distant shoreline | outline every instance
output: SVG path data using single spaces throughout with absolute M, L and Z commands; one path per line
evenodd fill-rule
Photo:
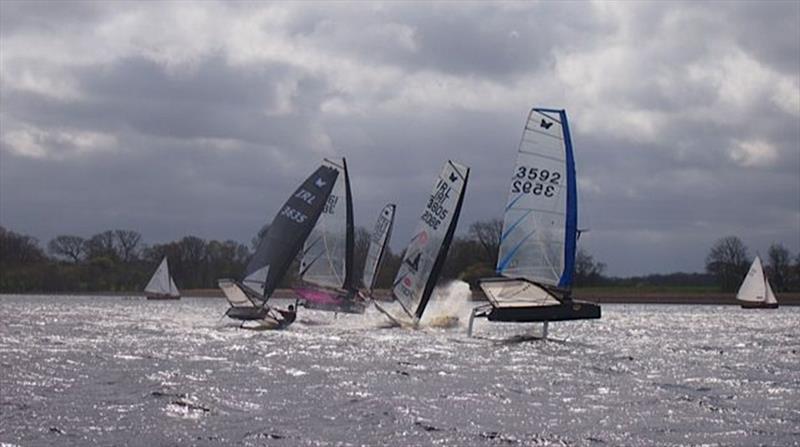
M 645 291 L 638 291 L 634 288 L 630 289 L 623 289 L 615 288 L 607 290 L 600 288 L 593 288 L 589 290 L 575 289 L 573 298 L 603 304 L 672 304 L 695 305 L 738 305 L 734 293 L 665 291 L 661 292 Z M 116 292 L 65 292 L 43 293 L 4 293 L 0 295 L 37 295 L 74 296 L 97 296 L 144 297 L 144 292 Z M 225 298 L 220 289 L 188 289 L 182 291 L 182 296 L 189 298 L 200 298 L 220 299 Z M 800 306 L 800 292 L 778 294 L 779 304 L 783 306 Z M 293 289 L 277 289 L 273 297 L 281 299 L 294 299 Z M 390 301 L 388 289 L 375 290 L 376 299 L 383 301 Z M 485 301 L 484 295 L 480 292 L 473 292 L 472 300 L 476 302 Z

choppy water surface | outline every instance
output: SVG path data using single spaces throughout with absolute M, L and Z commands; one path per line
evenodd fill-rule
M 219 317 L 227 307 L 223 299 L 183 299 L 177 302 L 149 302 L 140 298 L 1 296 L 0 301 L 0 443 L 15 445 L 433 445 L 799 445 L 800 433 L 800 308 L 756 311 L 723 306 L 666 306 L 604 305 L 602 320 L 552 324 L 550 334 L 556 341 L 540 342 L 518 336 L 536 332 L 537 325 L 476 323 L 477 338 L 467 339 L 464 328 L 412 330 L 382 327 L 382 318 L 371 309 L 367 315 L 334 318 L 330 313 L 304 311 L 289 330 L 256 332 L 238 329 Z

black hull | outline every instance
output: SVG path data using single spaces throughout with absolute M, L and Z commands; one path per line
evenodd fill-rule
M 233 319 L 244 321 L 248 321 L 261 320 L 267 317 L 269 309 L 265 307 L 231 307 L 226 311 L 225 315 Z
M 751 303 L 753 304 L 747 303 L 748 304 L 742 303 L 740 308 L 747 309 L 776 309 L 779 307 L 778 303 Z
M 154 295 L 147 295 L 146 298 L 148 300 L 177 300 L 181 299 L 181 296 L 174 296 Z
M 489 321 L 500 322 L 532 322 L 563 321 L 589 319 L 597 319 L 601 318 L 601 307 L 592 303 L 577 301 L 571 301 L 559 305 L 541 306 L 517 307 L 493 307 L 484 315 Z

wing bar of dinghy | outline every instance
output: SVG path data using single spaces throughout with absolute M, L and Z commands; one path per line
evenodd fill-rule
M 544 322 L 543 339 L 547 336 L 548 322 L 600 318 L 601 310 L 596 304 L 572 300 L 571 294 L 577 239 L 577 189 L 573 151 L 566 111 L 560 110 L 535 108 L 530 111 L 519 146 L 504 216 L 504 221 L 496 270 L 500 277 L 483 279 L 478 282 L 490 303 L 473 309 L 468 326 L 468 335 L 472 335 L 474 318 L 483 318 L 495 322 Z

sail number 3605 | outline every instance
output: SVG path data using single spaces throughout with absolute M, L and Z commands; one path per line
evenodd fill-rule
M 539 195 L 543 195 L 547 197 L 552 197 L 555 193 L 562 176 L 560 172 L 522 166 L 518 166 L 512 184 L 512 192 Z

